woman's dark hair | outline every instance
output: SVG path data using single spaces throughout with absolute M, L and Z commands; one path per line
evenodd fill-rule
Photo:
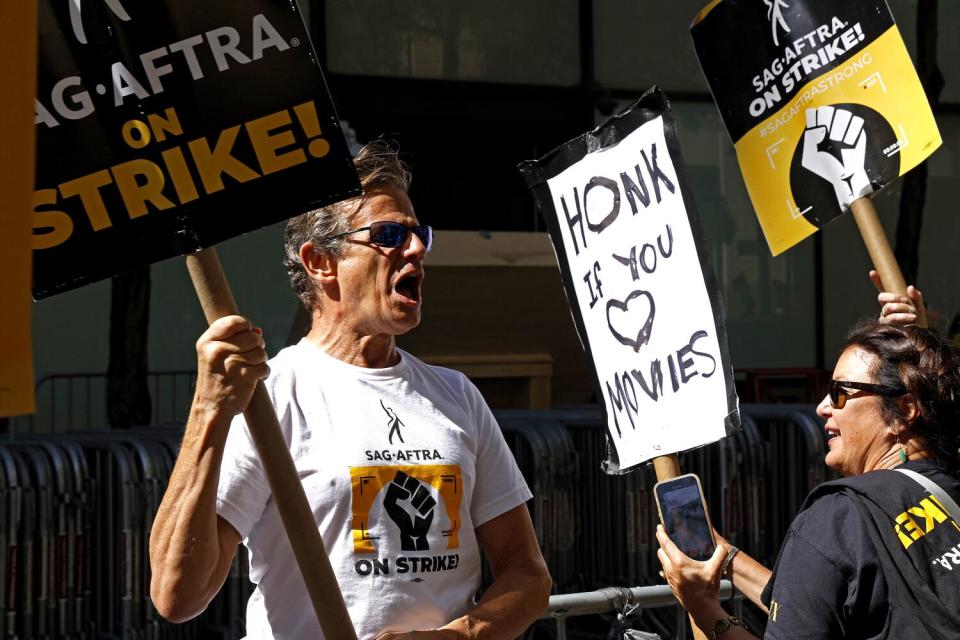
M 875 358 L 871 373 L 878 384 L 894 387 L 903 387 L 917 408 L 917 416 L 911 421 L 905 416 L 900 397 L 880 396 L 880 415 L 888 424 L 898 424 L 923 439 L 939 464 L 953 474 L 960 470 L 960 362 L 948 343 L 933 331 L 913 326 L 899 326 L 883 324 L 875 320 L 860 323 L 854 327 L 847 339 L 844 349 L 855 347 L 872 354 Z

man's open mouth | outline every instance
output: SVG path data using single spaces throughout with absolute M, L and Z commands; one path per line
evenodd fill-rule
M 409 274 L 399 280 L 395 286 L 396 292 L 408 299 L 419 302 L 420 298 L 420 277 L 415 274 Z

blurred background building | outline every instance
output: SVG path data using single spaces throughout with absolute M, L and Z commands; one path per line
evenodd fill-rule
M 415 353 L 471 371 L 496 407 L 520 407 L 530 403 L 575 404 L 591 401 L 592 392 L 544 226 L 517 171 L 517 162 L 538 156 L 590 128 L 657 83 L 673 101 L 686 166 L 725 303 L 733 365 L 741 379 L 752 369 L 816 369 L 830 365 L 846 330 L 856 318 L 876 312 L 875 295 L 866 275 L 870 263 L 851 216 L 845 216 L 781 256 L 771 257 L 743 185 L 735 156 L 699 69 L 687 29 L 702 0 L 657 3 L 622 0 L 492 0 L 481 3 L 453 0 L 306 0 L 301 3 L 340 115 L 361 143 L 383 133 L 397 140 L 414 168 L 412 195 L 419 217 L 438 229 L 436 250 L 428 259 L 423 326 L 399 341 Z M 942 332 L 960 310 L 954 249 L 960 242 L 954 193 L 960 171 L 960 68 L 947 62 L 960 57 L 960 4 L 941 2 L 937 55 L 946 80 L 936 114 L 945 145 L 930 158 L 917 278 Z M 60 373 L 106 373 L 110 349 L 110 282 L 104 282 L 34 304 L 34 329 L 37 378 Z M 280 224 L 228 242 L 218 248 L 242 310 L 264 328 L 272 354 L 304 331 L 282 267 Z M 181 260 L 175 258 L 150 269 L 147 357 L 149 371 L 187 371 L 195 366 L 194 339 L 205 327 Z M 890 5 L 911 52 L 917 51 L 917 0 L 891 0 Z M 894 243 L 903 180 L 874 198 L 882 220 Z M 103 401 L 91 404 L 93 422 L 104 422 Z M 41 393 L 39 422 L 50 406 Z

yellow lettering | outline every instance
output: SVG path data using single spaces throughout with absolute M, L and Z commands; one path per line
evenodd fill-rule
M 242 183 L 258 178 L 259 174 L 241 162 L 230 154 L 240 129 L 239 125 L 222 131 L 214 149 L 211 149 L 204 138 L 199 138 L 188 143 L 191 152 L 205 190 L 207 194 L 215 193 L 225 188 L 221 176 L 227 174 Z
M 129 146 L 135 149 L 141 149 L 147 146 L 150 142 L 151 136 L 150 131 L 147 125 L 141 121 L 134 119 L 126 122 L 122 127 L 121 131 L 124 142 Z
M 904 549 L 908 548 L 914 541 L 933 531 L 934 527 L 946 521 L 947 515 L 939 501 L 933 496 L 921 500 L 919 506 L 911 507 L 895 518 L 893 529 L 902 544 Z M 912 517 L 922 518 L 923 526 L 919 525 Z M 960 531 L 955 521 L 952 525 Z
M 115 181 L 119 190 L 128 214 L 131 219 L 148 214 L 147 201 L 160 210 L 174 208 L 175 204 L 165 197 L 162 192 L 165 182 L 164 174 L 159 166 L 147 159 L 135 159 L 115 166 L 111 170 Z M 142 183 L 138 180 L 138 176 L 145 178 Z
M 164 150 L 161 154 L 166 165 L 168 174 L 170 177 L 177 195 L 181 204 L 196 200 L 199 196 L 191 174 L 188 167 L 183 153 L 180 147 Z
M 165 110 L 164 117 L 154 114 L 150 114 L 146 117 L 156 142 L 165 142 L 167 133 L 172 136 L 183 135 L 183 130 L 174 108 L 170 107 Z
M 921 507 L 912 507 L 907 510 L 912 516 L 916 516 L 917 528 L 921 535 L 928 533 L 932 530 L 933 524 L 933 518 Z
M 934 517 L 938 524 L 946 520 L 947 516 L 941 503 L 936 497 L 932 495 L 920 502 L 922 506 L 926 504 L 926 508 L 933 511 Z
M 288 111 L 284 110 L 247 122 L 245 126 L 257 157 L 262 173 L 266 175 L 306 162 L 306 155 L 300 148 L 296 149 L 278 155 L 277 150 L 297 143 L 290 129 L 271 134 L 275 130 L 290 125 L 292 122 Z
M 905 549 L 910 547 L 913 543 L 914 540 L 909 537 L 904 529 L 903 525 L 908 521 L 912 523 L 913 522 L 908 513 L 904 512 L 896 517 L 894 529 Z
M 949 518 L 935 497 L 931 496 L 922 500 L 918 506 L 909 508 L 895 519 L 894 530 L 904 547 L 908 548 L 915 541 L 926 534 L 930 533 L 937 525 L 945 521 Z M 922 519 L 922 528 L 913 516 Z
M 60 211 L 38 211 L 37 206 L 57 204 L 57 189 L 43 189 L 34 192 L 33 199 L 33 207 L 32 226 L 34 232 L 32 238 L 32 248 L 35 250 L 52 248 L 66 241 L 73 232 L 73 221 L 67 213 Z M 50 229 L 51 231 L 40 234 L 36 233 L 38 229 Z
M 112 179 L 109 171 L 105 169 L 58 185 L 61 197 L 79 196 L 92 227 L 95 232 L 113 226 L 99 190 L 102 187 L 112 184 Z
M 908 515 L 904 527 L 905 530 L 913 540 L 917 540 L 924 535 L 924 533 L 911 515 Z M 907 513 L 909 514 L 914 509 L 910 509 Z
M 215 143 L 203 137 L 192 140 L 185 147 L 177 146 L 161 151 L 162 164 L 141 157 L 64 182 L 55 189 L 40 189 L 35 192 L 32 216 L 33 235 L 32 244 L 35 249 L 52 248 L 69 240 L 75 228 L 75 217 L 63 211 L 45 210 L 41 207 L 59 204 L 61 199 L 77 197 L 93 231 L 112 228 L 113 222 L 104 197 L 112 204 L 118 193 L 131 220 L 157 210 L 168 210 L 200 198 L 202 193 L 211 194 L 225 189 L 224 175 L 241 184 L 265 175 L 281 171 L 307 161 L 307 153 L 299 146 L 292 127 L 293 122 L 290 110 L 283 110 L 221 131 Z M 121 133 L 129 146 L 140 149 L 153 140 L 161 142 L 184 133 L 175 109 L 169 107 L 161 114 L 147 115 L 145 121 L 133 119 L 124 122 Z M 243 127 L 260 166 L 249 165 L 232 154 Z M 172 184 L 176 199 L 164 193 L 168 182 Z M 105 196 L 103 188 L 115 185 L 116 189 Z M 190 167 L 187 158 L 188 153 L 192 158 L 194 167 Z M 195 175 L 199 176 L 203 192 L 198 185 Z
M 928 498 L 926 498 L 920 502 L 919 507 L 909 509 L 910 513 L 924 518 L 924 533 L 930 533 L 936 525 L 946 520 L 947 516 Z

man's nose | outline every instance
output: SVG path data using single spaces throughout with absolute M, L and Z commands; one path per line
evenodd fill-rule
M 411 255 L 420 257 L 422 259 L 427 252 L 427 247 L 420 237 L 414 232 L 410 231 L 405 245 L 404 252 L 405 255 Z

